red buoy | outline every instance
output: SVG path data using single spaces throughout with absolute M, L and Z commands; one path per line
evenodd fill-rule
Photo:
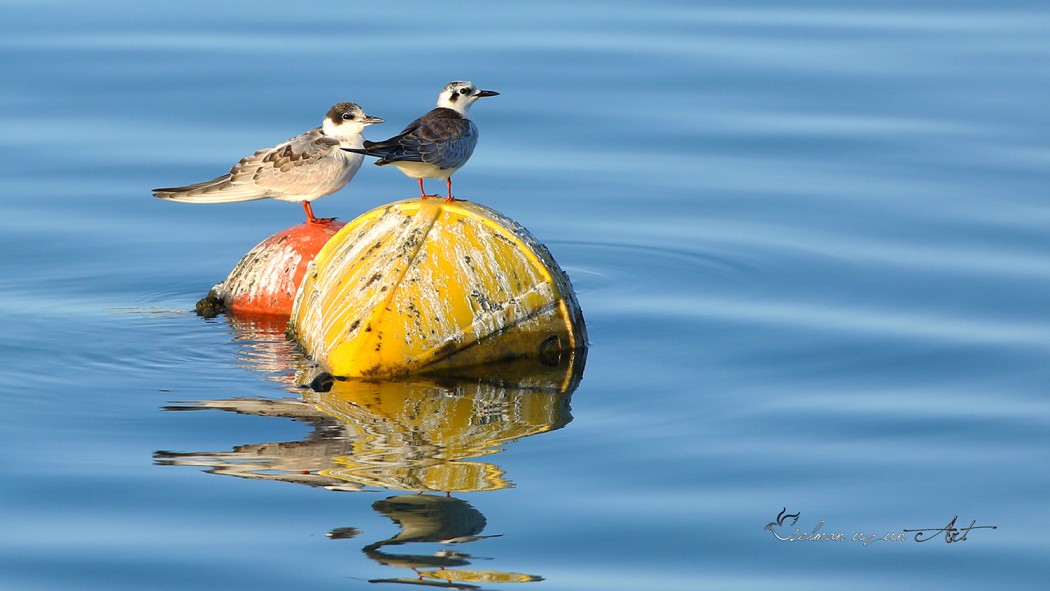
M 215 286 L 208 298 L 226 310 L 238 314 L 290 316 L 293 302 L 308 265 L 328 240 L 344 226 L 347 222 L 331 221 L 324 223 L 304 223 L 278 232 L 257 245 L 238 262 L 224 282 Z

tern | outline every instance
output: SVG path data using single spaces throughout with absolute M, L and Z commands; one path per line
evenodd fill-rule
M 366 126 L 384 122 L 380 117 L 368 116 L 358 104 L 350 102 L 340 102 L 329 110 L 320 126 L 269 148 L 262 149 L 242 159 L 226 174 L 212 180 L 181 187 L 153 189 L 153 195 L 158 198 L 175 201 L 201 203 L 217 203 L 247 201 L 269 198 L 301 203 L 309 223 L 329 223 L 335 218 L 316 218 L 312 212 L 311 201 L 338 191 L 352 179 L 362 164 L 363 156 L 345 151 L 339 148 L 361 148 L 364 144 L 362 132 Z
M 423 178 L 445 179 L 447 187 L 446 201 L 454 201 L 451 188 L 451 175 L 467 163 L 478 141 L 478 129 L 469 116 L 469 108 L 480 98 L 499 95 L 498 91 L 478 90 L 470 81 L 454 81 L 446 85 L 439 94 L 436 108 L 408 124 L 401 133 L 389 139 L 378 142 L 364 141 L 363 148 L 342 148 L 349 152 L 377 157 L 376 166 L 393 165 L 406 175 L 418 180 L 422 200 L 437 196 L 426 195 L 423 186 Z

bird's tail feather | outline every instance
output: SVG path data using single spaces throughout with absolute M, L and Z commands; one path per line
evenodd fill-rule
M 363 148 L 340 148 L 345 151 L 381 158 L 387 156 L 393 150 L 398 150 L 402 148 L 399 143 L 390 141 L 376 142 L 365 140 L 363 143 Z
M 364 141 L 364 148 L 340 148 L 348 152 L 356 153 L 378 158 L 379 159 L 373 163 L 379 166 L 382 166 L 397 162 L 422 162 L 422 157 L 419 153 L 407 152 L 399 145 L 380 142 L 376 142 Z
M 208 181 L 175 188 L 160 188 L 152 190 L 154 197 L 171 201 L 205 203 L 220 203 L 246 201 L 262 199 L 267 197 L 264 191 L 253 185 L 234 183 L 229 174 Z

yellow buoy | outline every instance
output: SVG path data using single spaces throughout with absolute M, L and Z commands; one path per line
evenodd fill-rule
M 353 377 L 399 376 L 412 373 L 444 371 L 498 361 L 530 357 L 555 361 L 564 353 L 587 347 L 583 316 L 568 279 L 545 248 L 521 226 L 490 208 L 474 203 L 416 199 L 391 203 L 360 216 L 332 237 L 311 263 L 293 305 L 289 330 L 314 360 L 335 375 Z

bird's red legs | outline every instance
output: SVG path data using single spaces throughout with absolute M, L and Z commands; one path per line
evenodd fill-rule
M 423 178 L 418 178 L 419 185 L 421 194 L 421 199 L 425 200 L 427 199 L 440 197 L 437 195 L 429 195 L 425 193 L 424 188 L 423 182 Z
M 427 199 L 440 197 L 437 195 L 429 195 L 425 193 L 423 186 L 423 179 L 418 177 L 419 187 L 420 185 L 421 199 Z M 452 202 L 457 200 L 452 196 L 451 189 L 451 178 L 449 177 L 446 181 L 448 194 L 444 201 L 448 202 Z
M 306 214 L 307 222 L 311 224 L 326 224 L 335 220 L 335 218 L 318 218 L 314 216 L 310 201 L 304 199 L 301 203 Z
M 452 196 L 451 187 L 451 176 L 446 179 L 447 187 L 447 195 L 446 202 L 452 202 L 457 200 Z

